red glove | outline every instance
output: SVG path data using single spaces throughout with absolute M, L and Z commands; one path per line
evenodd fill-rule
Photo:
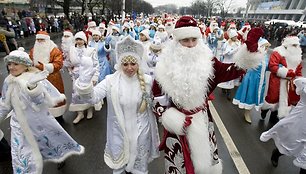
M 289 77 L 294 78 L 296 75 L 294 71 L 295 70 L 289 69 L 287 73 L 286 77 Z
M 249 32 L 247 36 L 247 40 L 245 42 L 247 46 L 247 49 L 251 52 L 256 52 L 258 47 L 258 42 L 259 38 L 263 36 L 264 33 L 262 29 L 257 27 L 256 28 L 252 28 Z

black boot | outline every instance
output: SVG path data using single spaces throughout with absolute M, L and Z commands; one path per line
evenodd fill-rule
M 131 174 L 133 173 L 129 172 L 125 171 L 126 174 Z
M 269 122 L 273 125 L 275 125 L 279 120 L 278 115 L 278 111 L 273 111 L 272 113 L 271 111 Z
M 300 170 L 299 174 L 306 174 L 306 170 L 302 168 L 300 168 Z
M 230 89 L 226 89 L 226 94 L 227 100 L 231 101 L 231 93 Z
M 268 109 L 264 110 L 261 110 L 261 119 L 264 120 L 266 118 L 267 112 L 270 110 Z
M 5 138 L 2 138 L 0 142 L 0 162 L 11 161 L 11 149 L 8 142 L 7 142 Z
M 278 163 L 279 157 L 283 155 L 284 154 L 281 154 L 277 148 L 273 150 L 271 158 L 271 162 L 274 167 L 277 167 L 278 165 Z

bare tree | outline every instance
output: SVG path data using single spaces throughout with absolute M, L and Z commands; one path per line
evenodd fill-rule
M 220 1 L 216 4 L 220 12 L 220 16 L 223 18 L 227 16 L 230 8 L 232 8 L 233 4 L 233 0 L 218 0 Z
M 52 1 L 58 5 L 60 5 L 63 9 L 63 11 L 66 17 L 69 19 L 70 5 L 71 4 L 73 0 L 54 0 L 55 1 Z

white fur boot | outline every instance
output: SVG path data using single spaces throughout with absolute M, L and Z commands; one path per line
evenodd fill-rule
M 90 107 L 87 111 L 87 119 L 91 119 L 93 116 L 93 107 Z
M 247 121 L 250 125 L 251 123 L 251 114 L 250 113 L 251 111 L 246 109 L 244 115 L 246 123 Z
M 83 111 L 79 111 L 77 112 L 77 116 L 73 121 L 73 123 L 76 124 L 80 122 L 80 119 L 81 121 L 84 117 L 84 115 Z

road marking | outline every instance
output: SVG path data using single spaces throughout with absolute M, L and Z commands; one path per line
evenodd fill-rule
M 233 141 L 231 138 L 231 137 L 224 125 L 212 102 L 209 101 L 209 105 L 211 113 L 216 124 L 218 128 L 228 150 L 230 155 L 233 160 L 236 167 L 239 173 L 240 174 L 250 174 L 250 173 L 247 167 Z

